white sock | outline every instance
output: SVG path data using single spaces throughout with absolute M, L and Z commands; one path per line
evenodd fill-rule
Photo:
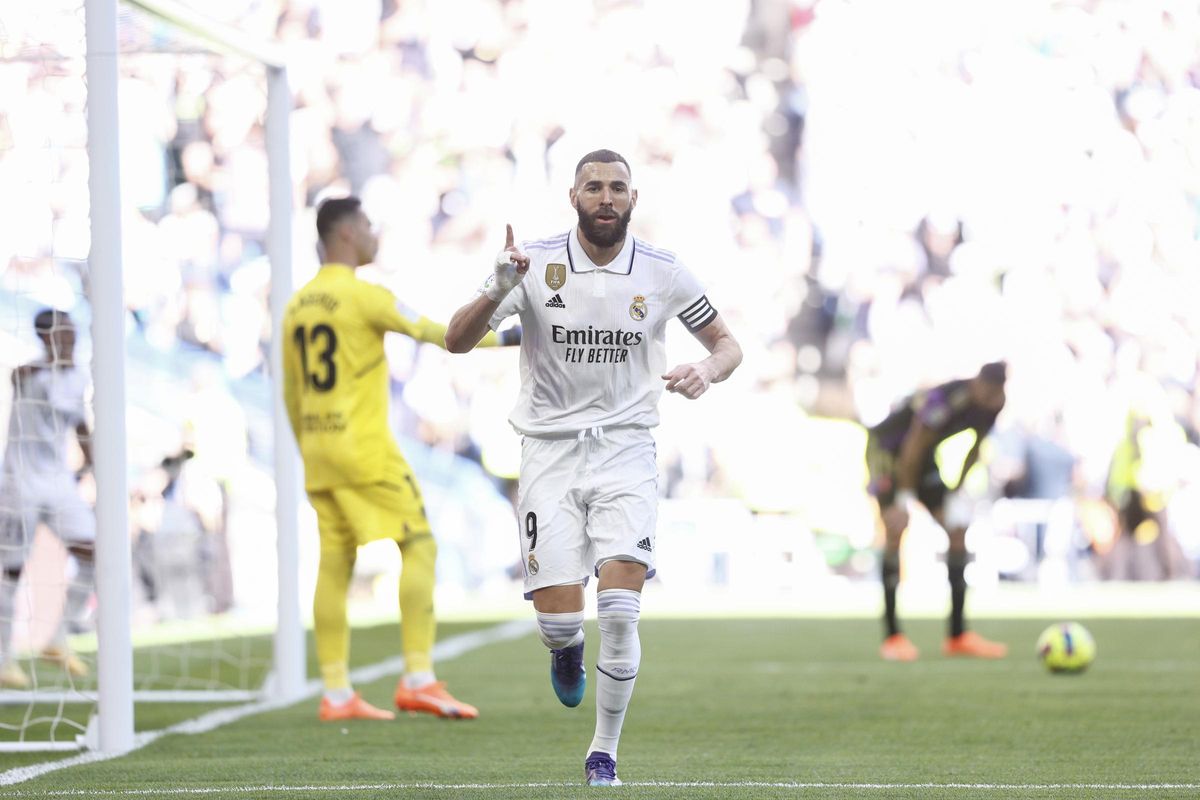
M 15 613 L 15 595 L 19 578 L 19 572 L 11 573 L 7 570 L 0 570 L 0 663 L 15 660 L 11 648 L 12 630 Z
M 77 623 L 82 621 L 86 615 L 87 605 L 94 590 L 95 580 L 95 568 L 94 559 L 86 559 L 76 558 L 76 573 L 74 578 L 67 587 L 65 609 L 63 617 L 65 623 Z M 71 632 L 68 628 L 67 633 Z
M 324 698 L 329 701 L 332 705 L 339 706 L 344 705 L 352 700 L 355 693 L 352 687 L 344 687 L 335 689 L 326 689 L 324 692 Z
M 70 623 L 81 620 L 85 614 L 87 603 L 91 596 L 94 586 L 94 561 L 81 559 L 72 555 L 69 562 L 75 567 L 75 574 L 67 583 L 64 609 L 54 633 L 48 643 L 46 648 L 55 648 L 62 652 L 68 651 L 67 638 L 71 627 Z
M 597 712 L 595 735 L 588 752 L 600 751 L 616 758 L 618 743 L 625 715 L 632 695 L 640 661 L 641 649 L 637 628 L 640 611 L 640 592 L 626 589 L 608 589 L 597 593 L 597 606 L 601 640 L 597 663 L 597 677 L 596 690 Z
M 545 646 L 552 650 L 556 650 L 575 645 L 584 640 L 583 625 L 585 613 L 581 610 L 576 612 L 554 613 L 536 612 L 539 637 Z
M 431 672 L 419 672 L 407 673 L 403 679 L 403 683 L 404 687 L 411 690 L 415 690 L 423 688 L 436 682 L 435 673 Z

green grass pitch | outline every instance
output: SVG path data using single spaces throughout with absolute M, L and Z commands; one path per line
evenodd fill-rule
M 1049 675 L 1032 656 L 1036 636 L 1053 619 L 983 620 L 976 628 L 1011 645 L 1007 660 L 985 662 L 943 658 L 939 651 L 942 623 L 923 619 L 907 626 L 923 657 L 914 664 L 887 664 L 877 658 L 879 623 L 860 619 L 647 620 L 642 621 L 643 662 L 617 761 L 626 786 L 598 790 L 578 785 L 595 715 L 592 687 L 579 709 L 561 708 L 548 685 L 548 659 L 534 635 L 484 647 L 438 666 L 456 695 L 481 707 L 481 719 L 463 722 L 404 716 L 391 723 L 319 724 L 315 700 L 247 718 L 205 734 L 167 736 L 125 757 L 60 770 L 0 790 L 5 798 L 60 796 L 351 798 L 572 798 L 604 793 L 629 798 L 1011 798 L 1200 798 L 1200 621 L 1193 619 L 1084 619 L 1099 644 L 1097 663 L 1083 676 Z M 395 654 L 396 631 L 391 626 L 354 631 L 355 662 L 371 663 Z M 137 729 L 155 730 L 201 712 L 198 708 L 146 705 L 138 708 Z M 387 706 L 394 677 L 358 687 L 370 701 Z M 0 754 L 0 772 L 55 756 Z M 588 663 L 593 663 L 598 635 L 589 626 Z M 445 638 L 477 626 L 443 624 Z M 18 710 L 3 707 L 6 722 Z

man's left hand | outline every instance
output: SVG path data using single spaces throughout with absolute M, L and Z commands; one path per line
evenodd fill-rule
M 689 399 L 695 399 L 702 395 L 709 387 L 712 381 L 712 375 L 709 369 L 702 363 L 681 364 L 660 377 L 667 381 L 666 387 L 667 391 L 680 394 Z

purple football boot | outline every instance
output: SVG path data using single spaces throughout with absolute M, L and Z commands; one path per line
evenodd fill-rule
M 615 760 L 608 754 L 598 751 L 593 751 L 585 761 L 585 780 L 589 786 L 617 786 L 623 783 L 617 776 Z

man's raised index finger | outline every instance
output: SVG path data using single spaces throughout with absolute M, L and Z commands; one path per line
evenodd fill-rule
M 505 249 L 512 248 L 514 245 L 514 235 L 513 230 L 510 224 L 506 224 L 506 238 Z

